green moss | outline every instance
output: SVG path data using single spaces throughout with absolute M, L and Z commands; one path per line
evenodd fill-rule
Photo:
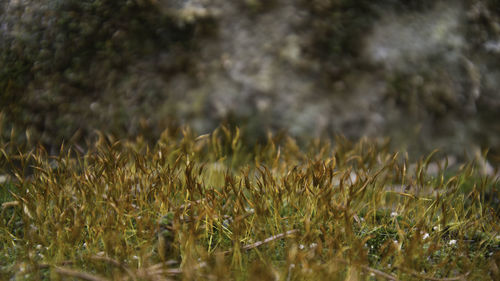
M 14 187 L 11 183 L 7 182 L 3 183 L 0 183 L 0 204 L 4 203 L 5 202 L 9 202 L 14 200 L 13 196 L 12 196 L 11 192 L 14 191 Z
M 252 14 L 257 15 L 264 13 L 277 6 L 275 5 L 277 4 L 275 0 L 267 0 L 269 1 L 261 0 L 242 0 L 243 2 L 244 7 Z
M 380 250 L 384 244 L 388 241 L 394 244 L 398 239 L 398 237 L 396 229 L 387 227 L 381 227 L 374 229 L 371 233 L 367 233 L 370 238 L 366 242 L 366 247 L 368 248 L 368 252 L 369 256 L 372 260 L 372 262 L 378 262 L 382 254 Z
M 137 115 L 149 110 L 156 97 L 147 97 L 150 103 L 138 104 L 125 98 L 118 93 L 109 92 L 110 88 L 116 88 L 126 74 L 127 66 L 161 52 L 165 53 L 174 48 L 187 52 L 195 47 L 194 36 L 203 36 L 198 23 L 181 23 L 171 15 L 162 11 L 157 5 L 149 1 L 128 1 L 124 2 L 109 0 L 71 1 L 47 1 L 34 4 L 32 10 L 15 11 L 20 14 L 5 15 L 6 21 L 13 27 L 5 32 L 5 37 L 0 44 L 0 99 L 10 105 L 3 110 L 8 122 L 19 128 L 32 128 L 34 138 L 48 145 L 57 145 L 61 143 L 61 139 L 70 140 L 75 134 L 88 137 L 96 129 L 111 131 L 114 135 L 124 136 L 129 134 L 131 120 L 138 117 L 129 116 L 130 107 L 136 107 Z M 119 108 L 111 111 L 112 116 L 100 116 L 113 122 L 108 123 L 95 117 L 93 112 L 90 108 L 92 104 Z M 170 64 L 171 72 L 178 68 L 185 70 L 190 66 L 187 57 L 178 54 Z M 22 16 L 31 20 L 18 21 L 16 16 Z M 151 95 L 148 93 L 141 93 L 138 95 Z M 43 119 L 39 112 L 44 112 Z

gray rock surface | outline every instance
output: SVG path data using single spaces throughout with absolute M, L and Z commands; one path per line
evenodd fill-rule
M 500 150 L 500 63 L 500 15 L 493 0 L 420 1 L 246 0 L 231 1 L 215 0 L 70 1 L 42 0 L 9 0 L 0 5 L 0 62 L 7 66 L 0 77 L 2 95 L 8 118 L 23 128 L 32 128 L 44 143 L 57 143 L 63 138 L 83 139 L 97 129 L 124 136 L 148 132 L 154 138 L 173 120 L 191 125 L 199 133 L 207 132 L 223 121 L 246 126 L 248 136 L 259 139 L 268 131 L 284 129 L 297 136 L 313 136 L 343 134 L 351 138 L 364 136 L 393 138 L 395 146 L 419 153 L 438 147 L 448 152 L 459 153 L 491 147 L 494 155 Z

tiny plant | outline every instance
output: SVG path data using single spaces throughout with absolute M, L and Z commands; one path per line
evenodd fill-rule
M 196 136 L 188 128 L 176 133 L 167 130 L 153 147 L 139 138 L 135 141 L 117 141 L 102 135 L 84 152 L 62 146 L 58 155 L 50 155 L 43 147 L 16 150 L 11 142 L 0 145 L 0 200 L 0 280 L 314 280 L 500 280 L 500 213 L 498 207 L 499 181 L 493 176 L 483 175 L 473 162 L 449 167 L 435 154 L 412 161 L 400 153 L 390 153 L 387 145 L 364 139 L 354 143 L 338 137 L 333 143 L 318 139 L 302 150 L 290 136 L 269 137 L 267 144 L 247 147 L 238 130 L 222 127 L 207 135 Z M 440 169 L 428 173 L 431 163 Z

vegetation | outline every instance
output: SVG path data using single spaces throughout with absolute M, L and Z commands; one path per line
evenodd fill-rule
M 204 133 L 212 130 L 222 121 L 233 119 L 253 135 L 260 135 L 268 129 L 288 129 L 296 136 L 341 133 L 350 137 L 365 135 L 391 136 L 400 147 L 407 144 L 409 153 L 425 153 L 439 146 L 451 153 L 461 153 L 465 147 L 491 148 L 490 157 L 498 153 L 497 122 L 489 121 L 499 119 L 498 88 L 498 3 L 493 0 L 458 1 L 460 5 L 428 0 L 391 0 L 375 1 L 329 0 L 285 1 L 241 0 L 222 5 L 218 1 L 142 0 L 14 0 L 0 2 L 0 98 L 8 125 L 31 130 L 31 137 L 54 153 L 63 141 L 85 147 L 85 139 L 94 136 L 95 128 L 121 138 L 142 135 L 153 143 L 173 118 Z M 412 34 L 414 24 L 417 30 L 435 30 L 414 45 L 422 52 L 416 58 L 398 45 L 408 40 L 397 35 L 375 40 L 378 33 Z M 391 66 L 374 59 L 372 46 L 395 48 L 402 58 Z M 273 81 L 263 88 L 256 76 L 270 65 L 266 80 Z M 457 10 L 457 16 L 432 15 L 441 10 Z M 252 44 L 271 46 L 241 53 L 238 49 L 253 49 Z M 383 32 L 386 25 L 393 26 L 398 32 Z M 288 78 L 300 83 L 289 89 L 284 85 L 290 85 Z M 428 18 L 443 18 L 444 27 Z M 297 17 L 278 17 L 296 10 Z M 442 42 L 435 45 L 426 43 L 428 38 Z M 244 76 L 236 77 L 232 69 Z
M 154 105 L 161 99 L 158 89 L 141 89 L 134 94 L 125 94 L 138 87 L 126 70 L 139 62 L 152 60 L 158 53 L 171 54 L 163 65 L 154 69 L 168 77 L 177 72 L 189 71 L 191 63 L 187 50 L 197 50 L 197 44 L 192 40 L 200 38 L 210 26 L 206 19 L 201 26 L 198 22 L 180 19 L 151 1 L 131 1 L 97 0 L 81 1 L 67 0 L 63 1 L 43 0 L 8 5 L 0 20 L 5 26 L 0 44 L 0 98 L 9 106 L 2 109 L 8 121 L 18 127 L 30 128 L 34 137 L 46 146 L 59 146 L 63 139 L 81 141 L 92 134 L 94 129 L 98 128 L 122 137 L 147 132 L 148 128 L 144 112 L 151 112 Z M 125 81 L 131 83 L 125 92 L 119 85 Z M 132 112 L 134 116 L 132 124 L 129 116 Z
M 434 153 L 414 163 L 402 154 L 388 152 L 387 144 L 364 139 L 354 144 L 340 137 L 332 144 L 321 139 L 301 150 L 292 138 L 285 135 L 268 136 L 267 144 L 254 146 L 251 150 L 240 136 L 240 130 L 221 127 L 209 135 L 195 136 L 190 129 L 165 131 L 153 147 L 140 138 L 134 141 L 118 141 L 102 134 L 86 153 L 62 146 L 58 155 L 52 156 L 42 148 L 17 149 L 15 143 L 3 142 L 0 147 L 0 167 L 4 168 L 0 192 L 2 203 L 0 218 L 0 279 L 23 280 L 187 280 L 487 280 L 500 278 L 500 214 L 498 206 L 499 179 L 482 175 L 474 162 L 451 168 Z M 431 165 L 439 169 L 431 173 Z
M 340 136 L 331 142 L 324 139 L 310 140 L 300 128 L 295 139 L 285 133 L 265 135 L 268 128 L 279 130 L 298 120 L 325 113 L 300 106 L 310 100 L 324 101 L 336 119 L 325 134 L 341 131 L 353 137 L 365 134 L 373 113 L 382 113 L 387 120 L 376 126 L 379 135 L 390 134 L 403 140 L 419 136 L 426 149 L 438 145 L 463 147 L 469 137 L 480 147 L 492 147 L 489 156 L 493 164 L 500 163 L 498 143 L 498 107 L 497 97 L 498 13 L 495 0 L 475 0 L 464 3 L 464 22 L 458 32 L 458 59 L 435 52 L 418 60 L 418 66 L 391 71 L 367 59 L 366 38 L 385 16 L 399 13 L 417 17 L 434 10 L 435 1 L 359 1 L 343 0 L 285 1 L 241 0 L 232 5 L 186 5 L 192 1 L 28 0 L 0 3 L 0 99 L 3 106 L 0 110 L 0 280 L 419 280 L 500 280 L 500 205 L 498 172 L 486 172 L 489 162 L 473 161 L 449 165 L 446 156 L 438 151 L 420 159 L 410 159 L 406 152 L 392 152 L 389 143 L 365 139 L 353 143 Z M 296 6 L 305 12 L 296 23 L 284 23 L 281 29 L 293 31 L 283 41 L 295 59 L 271 60 L 288 65 L 293 73 L 303 75 L 306 84 L 317 84 L 318 93 L 296 98 L 290 91 L 263 92 L 237 77 L 227 77 L 236 41 L 221 44 L 226 25 L 242 26 L 228 31 L 259 39 L 254 33 L 268 34 L 235 19 L 249 16 L 251 22 L 270 19 L 275 11 Z M 347 103 L 341 95 L 356 96 L 355 86 L 371 76 L 387 84 L 378 98 L 363 95 Z M 208 131 L 221 120 L 231 125 L 200 136 L 187 128 L 179 128 L 173 119 Z M 227 104 L 217 105 L 212 83 L 228 83 Z M 241 102 L 249 111 L 228 110 L 223 115 L 218 108 Z M 253 55 L 256 65 L 269 60 L 267 51 Z M 357 111 L 363 99 L 367 110 L 354 118 L 345 113 Z M 232 101 L 242 85 L 250 97 Z M 269 79 L 289 79 L 294 76 L 271 74 Z M 446 134 L 451 141 L 437 142 L 432 138 Z M 264 109 L 291 97 L 274 111 Z M 482 91 L 473 100 L 466 95 L 477 89 Z M 210 122 L 192 123 L 199 118 Z

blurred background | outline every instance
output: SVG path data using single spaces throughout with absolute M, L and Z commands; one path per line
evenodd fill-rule
M 451 155 L 478 154 L 489 148 L 488 160 L 498 166 L 500 150 L 500 1 L 494 0 L 232 0 L 5 0 L 0 2 L 0 106 L 4 126 L 0 130 L 2 138 L 25 143 L 26 129 L 32 142 L 40 142 L 52 151 L 57 151 L 62 141 L 83 145 L 99 131 L 120 138 L 132 138 L 140 134 L 153 143 L 165 128 L 188 125 L 198 134 L 209 132 L 221 124 L 243 127 L 246 141 L 250 144 L 265 140 L 267 132 L 286 132 L 302 141 L 321 136 L 327 138 L 340 134 L 354 140 L 364 136 L 379 139 L 391 137 L 393 149 L 403 149 L 416 156 L 438 148 Z M 12 128 L 19 132 L 11 135 Z

